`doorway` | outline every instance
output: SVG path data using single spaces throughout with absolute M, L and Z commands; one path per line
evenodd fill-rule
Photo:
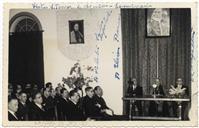
M 10 21 L 9 43 L 9 63 L 8 61 L 9 66 L 8 75 L 9 75 L 8 82 L 14 85 L 19 84 L 23 87 L 27 84 L 35 85 L 35 84 L 40 88 L 43 86 L 44 82 L 44 72 L 43 51 L 43 40 L 42 33 L 43 33 L 41 25 L 38 19 L 33 14 L 25 12 L 21 12 L 23 13 L 16 14 Z

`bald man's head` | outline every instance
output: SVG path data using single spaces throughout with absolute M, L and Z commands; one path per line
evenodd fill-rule
M 177 85 L 182 85 L 183 83 L 182 79 L 180 78 L 178 78 L 177 81 Z
M 8 104 L 8 110 L 12 111 L 13 112 L 17 112 L 18 108 L 18 100 L 15 98 L 10 98 Z

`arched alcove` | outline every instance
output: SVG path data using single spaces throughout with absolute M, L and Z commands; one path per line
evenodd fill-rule
M 28 20 L 32 21 L 34 24 L 31 24 L 34 26 L 31 26 L 35 29 L 32 29 L 32 31 L 43 31 L 42 28 L 41 24 L 39 20 L 36 16 L 31 13 L 27 12 L 21 12 L 12 17 L 9 23 L 9 32 L 16 32 L 17 25 L 21 24 L 19 23 L 25 20 L 27 21 Z M 36 26 L 38 28 L 35 28 Z M 28 23 L 30 22 L 25 22 Z
M 27 12 L 22 12 L 17 14 L 12 17 L 9 23 L 9 76 L 9 83 L 14 84 L 12 85 L 20 84 L 24 87 L 28 84 L 37 84 L 39 88 L 40 87 L 44 84 L 44 72 L 43 51 L 43 41 L 42 32 L 43 32 L 41 24 L 39 20 L 36 16 L 31 13 Z

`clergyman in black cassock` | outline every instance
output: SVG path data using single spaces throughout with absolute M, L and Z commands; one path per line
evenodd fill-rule
M 87 96 L 83 97 L 83 102 L 82 104 L 85 115 L 87 118 L 92 118 L 97 120 L 100 119 L 101 116 L 100 109 L 101 108 L 97 107 L 97 103 L 93 97 L 94 96 L 94 92 L 92 87 L 86 87 L 85 89 L 86 95 Z
M 71 90 L 69 93 L 68 109 L 69 113 L 68 111 L 68 120 L 73 121 L 86 120 L 86 119 L 81 108 L 80 108 L 78 104 L 80 97 L 78 92 L 76 91 L 78 90 L 73 89 L 75 90 Z
M 149 109 L 148 112 L 149 110 L 149 115 L 152 116 L 159 116 L 157 117 L 165 116 L 163 117 L 169 116 L 168 103 L 163 101 L 164 102 L 160 101 L 151 101 L 149 105 Z M 165 96 L 164 89 L 163 91 L 163 87 L 160 83 L 160 81 L 157 77 L 156 81 L 157 87 L 154 89 L 151 88 L 151 94 L 154 95 L 161 96 Z
M 85 118 L 83 114 L 83 112 L 76 103 L 75 103 L 70 100 L 69 99 L 68 105 L 68 109 L 69 113 L 68 114 L 68 120 L 73 121 L 78 121 L 85 120 Z

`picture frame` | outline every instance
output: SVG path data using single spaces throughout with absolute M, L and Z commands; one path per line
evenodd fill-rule
M 146 9 L 146 37 L 169 37 L 171 34 L 171 30 L 170 9 L 166 8 L 153 8 L 149 9 Z
M 69 32 L 70 44 L 83 44 L 84 42 L 84 21 L 82 20 L 70 20 L 69 23 Z

